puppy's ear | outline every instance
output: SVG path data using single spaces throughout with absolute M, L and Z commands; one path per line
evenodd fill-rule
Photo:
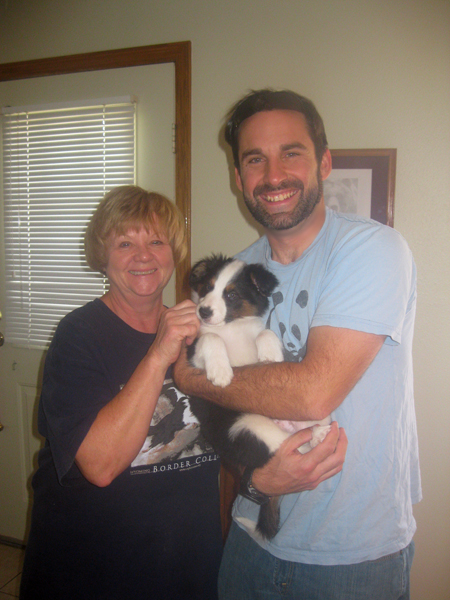
M 262 296 L 267 297 L 272 293 L 279 283 L 277 278 L 261 264 L 252 264 L 246 266 L 250 280 L 257 290 Z
M 213 254 L 193 264 L 189 279 L 189 284 L 192 289 L 197 290 L 200 285 L 204 282 L 206 277 L 216 274 L 227 264 L 233 260 L 232 258 L 228 258 L 220 254 Z
M 192 268 L 189 278 L 189 284 L 192 289 L 196 290 L 206 273 L 207 267 L 207 260 L 204 259 L 197 262 Z

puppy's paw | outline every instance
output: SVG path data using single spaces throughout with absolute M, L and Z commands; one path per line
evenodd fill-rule
M 259 362 L 281 362 L 284 360 L 282 346 L 281 342 L 274 332 L 270 330 L 264 330 L 257 336 L 256 342 Z
M 301 454 L 305 454 L 311 450 L 323 441 L 330 430 L 332 426 L 328 425 L 315 425 L 312 429 L 312 439 L 308 442 L 299 447 L 298 450 Z
M 231 383 L 233 376 L 233 371 L 232 367 L 228 364 L 217 364 L 207 366 L 206 374 L 207 379 L 211 381 L 215 386 L 225 387 Z
M 313 426 L 312 435 L 313 436 L 310 442 L 311 449 L 315 447 L 324 440 L 331 428 L 332 427 L 328 425 L 324 426 L 320 425 Z

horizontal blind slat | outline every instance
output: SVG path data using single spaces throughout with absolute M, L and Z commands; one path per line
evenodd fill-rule
M 48 347 L 57 324 L 68 312 L 103 294 L 107 290 L 105 278 L 89 270 L 83 255 L 83 237 L 87 224 L 99 201 L 108 190 L 118 185 L 135 184 L 135 138 L 136 104 L 69 107 L 58 110 L 34 111 L 32 106 L 26 113 L 3 115 L 3 149 L 6 292 L 6 336 L 9 341 L 31 348 Z

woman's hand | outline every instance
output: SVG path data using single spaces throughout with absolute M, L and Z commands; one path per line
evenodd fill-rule
M 200 326 L 200 323 L 196 313 L 196 305 L 190 300 L 186 300 L 173 307 L 164 311 L 161 316 L 155 340 L 149 351 L 155 358 L 159 358 L 167 367 L 178 359 L 184 341 L 188 345 L 192 344 L 196 337 Z
M 330 430 L 323 442 L 305 454 L 300 454 L 296 449 L 312 438 L 311 429 L 302 430 L 294 434 L 283 443 L 270 461 L 263 467 L 254 471 L 252 477 L 252 483 L 257 490 L 269 496 L 274 496 L 305 491 L 314 489 L 323 481 L 340 472 L 342 468 L 347 450 L 348 440 L 344 429 L 338 427 L 337 423 L 333 422 Z

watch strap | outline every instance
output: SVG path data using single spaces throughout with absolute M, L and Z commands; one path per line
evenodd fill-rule
M 246 467 L 242 476 L 240 485 L 239 494 L 248 499 L 259 505 L 263 505 L 269 502 L 270 497 L 256 489 L 253 485 L 252 482 L 253 469 Z

